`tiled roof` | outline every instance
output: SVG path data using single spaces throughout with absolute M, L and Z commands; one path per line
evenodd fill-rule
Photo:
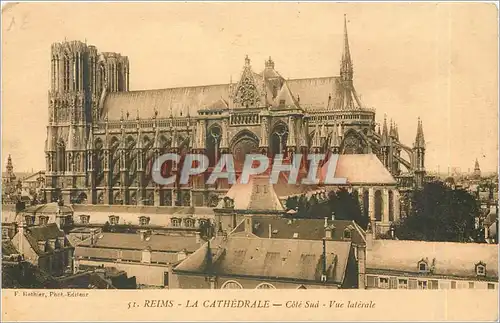
M 271 237 L 278 239 L 322 240 L 325 236 L 325 220 L 319 219 L 290 219 L 282 217 L 270 216 L 252 216 L 252 222 L 253 226 L 252 233 L 261 238 L 269 238 L 269 230 L 271 230 Z M 328 220 L 327 223 L 331 229 L 333 225 L 332 236 L 332 240 L 339 241 L 344 241 L 343 234 L 346 229 L 352 227 L 351 242 L 358 244 L 366 245 L 365 234 L 364 230 L 357 225 L 354 221 L 340 220 Z M 234 232 L 245 231 L 245 221 L 242 221 Z
M 418 273 L 418 262 L 423 259 L 428 261 L 428 265 L 431 266 L 433 261 L 435 266 L 434 274 L 438 275 L 472 277 L 476 277 L 475 264 L 482 262 L 486 265 L 487 278 L 494 278 L 498 279 L 498 245 L 488 244 L 441 242 L 411 241 L 389 240 L 374 240 L 371 248 L 367 248 L 366 268 L 377 269 L 403 271 L 413 273 Z
M 76 257 L 105 259 L 111 261 L 115 261 L 119 259 L 123 261 L 141 262 L 142 258 L 142 250 L 129 250 L 106 248 L 92 247 L 78 246 L 75 250 Z M 178 256 L 176 252 L 151 252 L 151 263 L 172 264 L 178 262 Z
M 188 252 L 193 252 L 199 248 L 200 244 L 196 242 L 196 236 L 174 236 L 155 234 L 149 236 L 149 239 L 141 240 L 140 234 L 126 233 L 109 233 L 102 233 L 97 236 L 97 240 L 93 245 L 94 247 L 101 248 L 114 248 L 118 249 L 143 250 L 149 247 L 153 251 L 167 251 L 176 252 L 184 250 Z M 81 247 L 91 246 L 89 239 L 85 242 L 80 244 Z
M 108 115 L 109 120 L 119 120 L 122 115 L 122 111 L 129 111 L 130 113 L 139 110 L 141 117 L 150 118 L 158 111 L 158 118 L 169 118 L 172 112 L 174 117 L 185 116 L 189 113 L 192 116 L 197 115 L 199 109 L 207 109 L 221 99 L 229 101 L 229 84 L 214 85 L 185 87 L 151 90 L 121 92 L 114 92 L 107 94 L 104 104 L 104 109 L 103 113 Z M 318 78 L 291 79 L 286 81 L 290 90 L 294 97 L 300 96 L 300 106 L 305 109 L 326 108 L 328 104 L 328 98 L 330 94 L 334 100 L 340 101 L 342 92 L 339 89 L 340 85 L 338 77 L 322 77 Z M 253 73 L 257 79 L 262 79 L 262 75 Z
M 65 236 L 64 232 L 58 228 L 58 226 L 54 223 L 52 223 L 47 225 L 41 226 L 34 226 L 27 229 L 26 228 L 26 233 L 31 237 L 37 241 L 43 241 L 51 239 L 56 239 L 56 238 Z
M 285 82 L 278 94 L 273 105 L 274 108 L 278 108 L 281 107 L 281 102 L 285 102 L 283 107 L 297 109 L 299 105 L 299 101 L 298 103 L 296 96 L 295 98 L 294 96 L 286 82 Z
M 31 206 L 25 209 L 24 211 L 25 213 L 38 214 L 55 214 L 59 212 L 60 210 L 61 214 L 73 214 L 73 207 L 69 205 L 65 205 L 59 206 L 57 202 L 53 202 L 51 203 Z
M 339 156 L 334 177 L 339 178 L 346 178 L 348 184 L 381 184 L 396 185 L 396 181 L 389 172 L 383 165 L 377 156 L 373 154 L 348 154 Z M 326 163 L 319 172 L 321 181 L 324 181 L 326 177 L 329 163 Z
M 19 253 L 15 247 L 10 239 L 3 239 L 2 242 L 2 256 L 7 256 L 15 254 L 19 254 Z
M 294 240 L 288 239 L 268 239 L 237 237 L 230 236 L 226 240 L 214 239 L 211 244 L 211 250 L 213 257 L 212 271 L 219 275 L 228 275 L 247 276 L 263 278 L 268 277 L 283 279 L 309 281 L 320 281 L 322 270 L 322 263 L 323 245 L 321 241 Z M 329 282 L 339 284 L 343 282 L 350 252 L 351 242 L 326 241 L 327 274 Z M 176 267 L 175 271 L 198 273 L 204 273 L 207 269 L 206 253 L 208 249 L 208 243 L 202 248 L 190 256 Z
M 60 237 L 65 237 L 64 231 L 60 230 L 58 226 L 54 223 L 50 223 L 42 226 L 34 226 L 30 227 L 25 230 L 25 234 L 26 238 L 30 244 L 31 248 L 38 254 L 49 253 L 53 251 L 48 244 L 45 251 L 40 250 L 39 245 L 38 247 L 38 242 L 41 241 L 47 242 L 49 240 L 56 239 Z

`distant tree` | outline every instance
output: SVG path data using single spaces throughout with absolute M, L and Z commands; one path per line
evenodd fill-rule
M 335 219 L 342 220 L 350 220 L 354 221 L 361 227 L 366 231 L 369 221 L 369 219 L 363 215 L 357 194 L 356 192 L 350 193 L 345 189 L 343 188 L 336 192 L 332 191 L 329 195 L 329 203 L 331 212 L 334 212 Z
M 475 223 L 480 211 L 477 201 L 472 194 L 462 189 L 453 189 L 439 182 L 425 184 L 424 189 L 413 192 L 412 201 L 412 209 L 409 215 L 395 225 L 395 232 L 398 239 L 413 240 L 436 241 L 465 242 L 483 242 L 482 229 L 475 229 Z
M 298 206 L 298 200 L 297 196 L 291 196 L 293 197 L 288 197 L 286 201 L 285 202 L 285 206 L 287 210 L 291 210 L 291 209 L 295 210 Z
M 333 212 L 336 220 L 350 220 L 354 221 L 364 229 L 366 230 L 369 220 L 363 216 L 358 198 L 355 193 L 350 193 L 345 189 L 341 189 L 337 192 L 330 192 L 326 200 L 319 199 L 317 195 L 312 195 L 309 199 L 304 195 L 302 195 L 296 200 L 289 198 L 286 202 L 287 209 L 292 209 L 294 205 L 298 207 L 298 212 L 293 216 L 297 218 L 301 218 L 322 219 L 326 217 L 331 218 Z

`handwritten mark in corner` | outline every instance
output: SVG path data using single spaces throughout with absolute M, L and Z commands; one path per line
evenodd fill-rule
M 10 31 L 17 25 L 15 17 L 12 17 L 8 26 L 6 30 L 6 31 Z M 27 14 L 23 16 L 22 21 L 20 27 L 20 29 L 25 29 L 27 22 L 28 15 Z

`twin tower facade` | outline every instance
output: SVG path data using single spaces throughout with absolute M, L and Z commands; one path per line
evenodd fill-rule
M 400 143 L 397 123 L 384 121 L 381 126 L 375 122 L 375 110 L 364 106 L 354 87 L 353 70 L 346 25 L 344 25 L 344 42 L 339 74 L 331 77 L 299 79 L 284 79 L 276 69 L 275 63 L 270 56 L 261 71 L 255 72 L 249 57 L 245 58 L 240 78 L 227 84 L 139 91 L 129 91 L 129 62 L 127 57 L 108 52 L 99 53 L 96 47 L 77 41 L 52 44 L 51 56 L 51 87 L 49 91 L 49 114 L 46 145 L 46 199 L 51 202 L 62 197 L 69 202 L 83 202 L 94 204 L 134 204 L 211 206 L 230 188 L 226 185 L 206 185 L 203 181 L 180 185 L 160 186 L 151 179 L 151 165 L 159 155 L 168 152 L 201 152 L 208 155 L 212 166 L 222 153 L 232 153 L 237 161 L 249 153 L 284 154 L 289 156 L 296 153 L 376 154 L 382 163 L 397 180 L 402 191 L 421 187 L 425 176 L 425 142 L 421 120 L 416 123 L 417 133 L 413 147 Z M 179 170 L 171 164 L 164 172 L 173 173 Z

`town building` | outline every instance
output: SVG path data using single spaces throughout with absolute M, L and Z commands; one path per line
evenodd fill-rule
M 144 230 L 136 234 L 132 233 L 114 233 L 104 232 L 93 235 L 88 239 L 79 243 L 76 247 L 75 256 L 78 270 L 85 270 L 100 268 L 115 268 L 126 273 L 130 277 L 135 277 L 138 288 L 176 288 L 176 281 L 172 277 L 172 267 L 200 248 L 205 241 L 199 235 L 193 236 L 176 236 L 160 234 L 153 234 L 149 231 Z
M 322 241 L 291 239 L 266 239 L 246 237 L 229 236 L 216 238 L 206 243 L 199 249 L 175 267 L 174 271 L 180 288 L 189 289 L 321 289 L 357 288 L 358 278 L 357 265 L 350 241 Z
M 73 222 L 73 209 L 71 205 L 65 205 L 61 202 L 51 202 L 53 203 L 35 205 L 25 208 L 22 212 L 24 222 L 28 226 L 38 225 L 42 226 L 54 223 L 62 230 L 66 229 L 72 226 Z
M 269 57 L 262 71 L 256 73 L 250 59 L 246 56 L 240 78 L 227 84 L 135 91 L 129 89 L 129 60 L 120 54 L 107 52 L 99 53 L 96 47 L 79 41 L 53 43 L 51 50 L 51 86 L 49 90 L 49 115 L 45 152 L 46 156 L 45 191 L 47 202 L 56 201 L 61 195 L 67 203 L 71 201 L 84 201 L 89 204 L 117 205 L 192 206 L 216 206 L 219 197 L 227 193 L 231 185 L 222 180 L 210 185 L 202 181 L 191 181 L 187 184 L 160 185 L 152 180 L 152 166 L 157 157 L 166 152 L 185 154 L 190 152 L 207 154 L 210 161 L 209 174 L 223 153 L 232 153 L 237 169 L 247 153 L 263 153 L 271 157 L 283 153 L 288 159 L 297 153 L 302 153 L 305 159 L 308 153 L 340 154 L 344 155 L 367 154 L 375 156 L 393 177 L 389 182 L 372 183 L 363 189 L 369 193 L 365 209 L 374 211 L 378 204 L 383 211 L 391 208 L 389 193 L 397 187 L 403 200 L 408 199 L 409 191 L 421 187 L 425 179 L 425 142 L 422 121 L 417 121 L 415 142 L 411 147 L 400 142 L 398 124 L 384 120 L 382 127 L 376 127 L 375 110 L 362 102 L 354 86 L 354 75 L 346 23 L 344 29 L 344 43 L 339 76 L 295 79 L 286 79 L 277 71 L 275 62 Z M 178 175 L 181 166 L 167 162 L 160 169 L 163 175 Z
M 367 238 L 366 279 L 366 289 L 498 289 L 498 246 L 489 244 L 469 243 L 414 241 L 386 240 L 372 240 L 370 233 Z
M 54 223 L 27 227 L 22 221 L 19 226 L 18 231 L 12 239 L 12 243 L 23 259 L 35 266 L 39 267 L 44 272 L 51 276 L 57 277 L 73 273 L 74 269 L 74 248 L 69 242 L 64 232 Z
M 243 221 L 229 234 L 233 237 L 255 237 L 266 239 L 282 239 L 303 240 L 351 242 L 351 246 L 357 266 L 358 278 L 357 288 L 364 288 L 365 284 L 366 238 L 365 240 L 366 232 L 354 221 L 323 219 L 298 219 L 289 217 L 279 216 L 247 215 Z

